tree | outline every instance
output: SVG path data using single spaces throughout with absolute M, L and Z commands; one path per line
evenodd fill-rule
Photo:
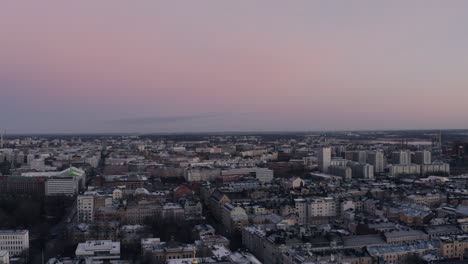
M 4 161 L 0 163 L 0 174 L 3 175 L 10 175 L 11 163 L 8 161 Z

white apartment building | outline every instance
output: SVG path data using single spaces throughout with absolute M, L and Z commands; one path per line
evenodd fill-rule
M 324 173 L 328 173 L 328 169 L 331 164 L 331 148 L 323 148 L 318 151 L 318 164 L 320 171 Z
M 100 160 L 100 156 L 98 155 L 94 155 L 96 156 L 91 156 L 86 158 L 85 161 L 86 163 L 90 164 L 93 168 L 97 168 L 99 165 Z
M 89 222 L 94 220 L 94 196 L 92 195 L 79 195 L 77 198 L 77 209 L 78 221 L 83 222 Z
M 350 162 L 349 161 L 348 165 L 352 170 L 352 178 L 355 179 L 359 178 L 364 179 L 370 179 L 370 180 L 374 179 L 374 166 L 366 163 Z
M 366 163 L 367 161 L 367 152 L 362 150 L 358 151 L 352 151 L 352 155 L 351 153 L 352 159 L 353 161 L 361 163 Z
M 320 218 L 335 217 L 337 214 L 336 205 L 334 199 L 331 197 L 326 197 L 324 198 L 302 199 L 296 199 L 294 200 L 296 211 L 298 215 L 298 220 L 299 224 L 306 224 L 311 222 L 315 218 Z
M 221 175 L 226 175 L 247 174 L 253 174 L 261 183 L 265 183 L 270 182 L 273 180 L 273 170 L 272 170 L 265 168 L 254 167 L 251 167 L 247 168 L 238 168 L 226 170 L 221 172 Z
M 64 178 L 74 179 L 77 183 L 76 182 L 77 187 L 85 188 L 86 182 L 86 175 L 85 171 L 75 167 L 71 167 L 67 169 L 62 171 L 30 172 L 20 174 L 23 177 L 44 177 L 48 178 L 47 181 L 55 179 L 66 179 Z M 75 183 L 71 181 L 62 180 L 62 181 L 56 180 L 51 182 L 49 188 L 51 195 L 55 194 L 59 194 L 70 193 L 72 188 L 74 188 Z M 63 191 L 60 187 L 64 187 Z M 47 194 L 47 188 L 46 191 Z
M 302 225 L 307 223 L 307 202 L 305 199 L 299 198 L 301 199 L 294 199 L 295 209 L 296 212 L 298 216 L 298 224 Z
M 349 161 L 345 159 L 341 158 L 333 158 L 332 160 L 331 158 L 330 166 L 346 166 Z
M 421 166 L 416 164 L 411 164 L 413 165 L 391 165 L 390 168 L 390 172 L 389 176 L 394 177 L 401 175 L 420 175 L 421 173 Z
M 430 164 L 425 164 L 421 165 L 421 173 L 424 177 L 425 176 L 433 174 L 440 174 L 449 175 L 450 173 L 450 164 L 446 163 L 434 163 Z
M 325 197 L 327 198 L 315 198 L 311 200 L 309 200 L 308 205 L 308 216 L 311 217 L 331 217 L 336 216 L 336 207 L 334 199 L 330 197 Z
M 24 251 L 29 249 L 29 230 L 0 230 L 0 251 L 8 251 L 10 256 L 20 255 Z
M 373 165 L 374 171 L 376 173 L 380 173 L 384 172 L 385 166 L 385 157 L 383 152 L 381 151 L 371 151 L 367 152 L 367 163 Z
M 415 152 L 414 157 L 414 163 L 422 165 L 425 164 L 431 164 L 432 162 L 431 152 L 426 150 L 422 150 L 424 151 L 419 151 Z
M 330 166 L 329 169 L 329 174 L 336 176 L 339 176 L 346 180 L 348 180 L 352 179 L 352 171 L 351 167 L 343 166 Z
M 116 260 L 120 260 L 120 242 L 114 242 L 110 240 L 95 240 L 93 241 L 87 241 L 84 243 L 79 243 L 76 249 L 75 254 L 77 258 L 84 258 L 87 264 L 97 263 L 101 263 L 107 261 Z
M 447 175 L 450 174 L 450 165 L 447 163 L 434 163 L 430 164 L 425 164 L 421 165 L 417 164 L 405 165 L 394 165 L 390 166 L 390 176 L 395 177 L 401 175 L 418 175 L 427 176 L 433 174 L 443 174 Z
M 392 163 L 396 165 L 410 165 L 411 163 L 411 152 L 409 151 L 397 151 L 392 153 Z
M 114 191 L 113 189 L 112 196 L 112 200 L 115 201 L 121 200 L 123 197 L 123 193 L 121 189 L 115 189 Z
M 184 172 L 184 177 L 187 182 L 191 182 L 208 181 L 214 180 L 216 176 L 219 176 L 222 170 L 209 167 L 196 167 L 194 168 L 187 168 Z
M 79 190 L 79 182 L 77 178 L 73 177 L 53 177 L 55 178 L 50 178 L 46 181 L 45 186 L 45 193 L 47 196 L 60 195 L 73 196 L 77 194 Z
M 4 250 L 0 250 L 0 264 L 9 264 L 9 252 Z

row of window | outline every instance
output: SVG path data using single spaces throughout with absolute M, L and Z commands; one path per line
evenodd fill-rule
M 19 245 L 23 244 L 23 241 L 19 241 L 17 240 L 15 241 L 0 241 L 0 245 Z
M 25 237 L 22 235 L 0 235 L 0 240 L 21 240 Z
M 0 250 L 13 251 L 21 251 L 27 248 L 24 247 L 22 246 L 0 246 Z

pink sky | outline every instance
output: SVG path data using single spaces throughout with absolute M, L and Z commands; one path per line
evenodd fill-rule
M 468 18 L 468 4 L 463 1 L 423 1 L 380 3 L 373 1 L 357 1 L 352 4 L 334 4 L 327 1 L 246 1 L 224 2 L 214 0 L 193 2 L 179 1 L 143 1 L 136 3 L 125 1 L 78 1 L 71 3 L 48 1 L 29 3 L 11 1 L 0 4 L 0 85 L 2 93 L 0 100 L 0 122 L 12 132 L 161 132 L 209 131 L 387 129 L 463 128 L 468 96 L 467 53 L 468 35 L 464 33 Z

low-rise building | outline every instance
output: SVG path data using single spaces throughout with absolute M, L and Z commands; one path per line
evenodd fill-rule
M 395 164 L 390 166 L 389 176 L 394 177 L 396 177 L 404 175 L 415 175 L 419 176 L 421 173 L 421 165 L 413 164 L 405 164 L 407 165 L 401 164 Z
M 225 170 L 220 173 L 223 175 L 230 175 L 234 174 L 236 175 L 243 174 L 252 175 L 256 178 L 262 183 L 272 182 L 273 178 L 273 170 L 272 170 L 265 168 L 253 167 L 251 168 L 237 168 L 233 169 Z
M 4 251 L 8 251 L 10 256 L 15 256 L 19 255 L 23 253 L 29 249 L 29 230 L 0 230 L 0 250 Z
M 9 252 L 5 250 L 0 250 L 0 264 L 9 264 Z
M 434 225 L 428 226 L 424 228 L 425 232 L 428 234 L 430 239 L 437 238 L 442 236 L 457 235 L 464 233 L 464 231 L 458 226 L 454 224 L 450 224 L 446 225 Z
M 375 263 L 379 263 L 378 261 L 383 259 L 383 263 L 392 264 L 408 263 L 408 257 L 416 255 L 418 256 L 422 256 L 429 253 L 438 253 L 439 249 L 439 243 L 436 239 L 432 241 L 417 241 L 412 243 L 402 244 L 389 245 L 377 246 L 367 246 L 367 252 L 374 258 Z
M 431 193 L 424 195 L 420 195 L 414 194 L 407 196 L 406 199 L 411 203 L 427 206 L 437 206 L 446 201 L 446 196 L 441 194 L 432 194 Z
M 195 245 L 189 244 L 185 244 L 173 241 L 165 242 L 161 242 L 159 238 L 147 238 L 141 240 L 142 252 L 143 255 L 150 258 L 153 263 L 160 264 L 164 264 L 171 260 L 180 259 L 184 259 L 193 257 L 193 254 L 196 250 Z
M 440 254 L 444 257 L 446 257 L 450 259 L 459 259 L 461 260 L 467 257 L 468 241 L 468 236 L 466 235 L 453 235 L 451 236 L 444 236 L 440 237 Z
M 384 237 L 385 237 L 387 243 L 394 244 L 403 243 L 407 243 L 420 240 L 428 240 L 430 236 L 422 231 L 416 230 L 401 230 L 399 231 L 393 231 L 384 233 Z
M 120 242 L 114 242 L 110 240 L 94 240 L 92 241 L 87 241 L 84 243 L 79 243 L 76 249 L 75 254 L 77 258 L 81 258 L 86 260 L 86 263 L 101 263 L 105 261 L 116 260 L 120 260 Z
M 446 163 L 434 163 L 430 164 L 425 164 L 421 165 L 421 172 L 422 176 L 434 175 L 449 175 L 450 173 L 450 164 Z

